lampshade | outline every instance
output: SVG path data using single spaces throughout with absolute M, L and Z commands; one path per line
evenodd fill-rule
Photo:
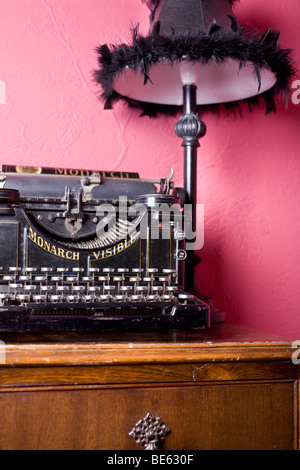
M 102 45 L 97 50 L 100 68 L 95 72 L 95 78 L 102 88 L 101 98 L 105 101 L 105 108 L 111 108 L 115 102 L 121 99 L 133 106 L 141 108 L 144 114 L 171 113 L 181 109 L 183 102 L 182 86 L 189 81 L 189 75 L 197 64 L 198 70 L 192 84 L 197 85 L 197 107 L 213 109 L 222 105 L 239 106 L 243 100 L 250 105 L 265 103 L 267 113 L 275 109 L 275 97 L 282 92 L 287 96 L 289 92 L 289 84 L 294 72 L 290 50 L 279 48 L 279 32 L 268 30 L 262 33 L 246 31 L 245 27 L 239 26 L 233 11 L 234 0 L 146 0 L 151 11 L 149 36 L 140 36 L 137 26 L 133 32 L 132 43 L 113 46 Z

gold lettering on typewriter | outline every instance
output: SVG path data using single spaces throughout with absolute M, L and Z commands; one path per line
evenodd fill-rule
M 68 169 L 55 168 L 55 175 L 72 176 L 91 176 L 93 172 L 88 170 L 84 170 Z M 129 179 L 131 175 L 127 172 L 118 172 L 100 171 L 96 173 L 99 173 L 100 177 L 105 178 L 120 178 Z
M 73 176 L 91 176 L 91 172 L 87 170 L 81 170 L 69 169 L 65 169 L 55 168 L 55 173 L 56 175 Z
M 80 256 L 80 252 L 75 252 L 61 248 L 60 248 L 49 242 L 48 242 L 42 238 L 44 237 L 39 236 L 30 226 L 29 229 L 28 238 L 36 245 L 45 251 L 57 257 L 66 259 L 72 261 L 79 261 Z
M 125 240 L 112 247 L 98 251 L 99 252 L 93 252 L 94 257 L 96 261 L 102 260 L 118 254 L 122 252 L 128 248 L 134 243 L 138 240 L 138 236 L 137 232 L 134 232 L 128 240 Z

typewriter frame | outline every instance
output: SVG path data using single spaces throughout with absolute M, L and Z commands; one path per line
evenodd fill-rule
M 179 197 L 183 192 L 173 187 L 172 176 L 158 180 L 142 180 L 136 175 L 127 177 L 102 175 L 98 172 L 67 170 L 55 174 L 53 169 L 40 169 L 37 173 L 12 171 L 0 173 L 0 241 L 5 250 L 0 250 L 0 264 L 3 268 L 0 274 L 0 331 L 66 331 L 116 329 L 149 329 L 208 328 L 210 324 L 210 309 L 207 303 L 185 292 L 185 253 L 183 200 Z M 171 212 L 168 227 L 159 211 L 162 206 L 169 208 L 174 206 L 176 210 Z M 126 195 L 126 206 L 117 206 L 117 194 Z M 127 213 L 126 234 L 122 233 L 122 209 Z M 135 214 L 129 220 L 128 213 L 133 206 L 137 206 Z M 109 224 L 112 214 L 116 218 Z M 103 210 L 99 218 L 99 206 Z M 139 207 L 145 208 L 143 213 L 139 211 Z M 165 231 L 169 236 L 164 238 Z

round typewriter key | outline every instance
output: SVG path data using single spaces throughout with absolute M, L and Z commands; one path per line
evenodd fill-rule
M 80 296 L 76 295 L 68 295 L 67 298 L 68 301 L 71 302 L 78 302 L 80 300 Z
M 163 289 L 163 287 L 161 286 L 153 286 L 152 289 L 154 292 L 161 292 Z
M 10 287 L 14 289 L 17 289 L 23 287 L 23 284 L 17 283 L 12 283 L 14 284 L 10 284 Z
M 144 277 L 143 280 L 143 282 L 154 282 L 155 280 L 155 278 L 153 277 Z
M 130 300 L 135 301 L 139 301 L 143 299 L 143 296 L 141 295 L 135 295 L 137 294 L 130 296 Z
M 124 295 L 116 295 L 115 298 L 116 301 L 121 301 L 119 302 L 124 301 L 125 301 L 127 297 Z
M 25 285 L 24 288 L 25 291 L 29 291 L 29 292 L 33 291 L 37 289 L 37 286 L 35 285 Z
M 0 301 L 10 300 L 11 299 L 11 295 L 6 293 L 4 294 L 5 293 L 1 293 L 0 296 Z
M 163 269 L 163 273 L 168 274 L 177 274 L 177 270 L 175 269 Z
M 47 277 L 45 276 L 41 276 L 37 275 L 39 276 L 35 276 L 35 280 L 39 282 L 42 282 L 47 280 Z
M 69 286 L 57 286 L 56 290 L 58 291 L 56 292 L 68 292 L 69 290 Z
M 172 300 L 172 296 L 168 295 L 162 295 L 161 298 L 163 301 L 171 301 Z
M 16 276 L 11 275 L 7 276 L 7 275 L 3 277 L 4 282 L 5 281 L 9 281 L 10 282 L 16 280 Z
M 47 297 L 46 295 L 33 295 L 33 300 L 36 302 L 45 302 Z
M 72 271 L 76 273 L 79 273 L 84 271 L 84 269 L 85 268 L 76 267 L 72 268 Z
M 148 287 L 144 286 L 137 286 L 136 288 L 137 292 L 146 292 L 148 291 Z
M 125 280 L 125 277 L 123 276 L 115 276 L 111 279 L 115 282 L 121 282 Z
M 31 280 L 31 276 L 27 276 L 24 275 L 20 276 L 19 275 L 19 280 L 25 282 L 29 281 Z
M 178 298 L 181 302 L 182 300 L 184 304 L 187 304 L 188 300 L 192 300 L 194 297 L 193 295 L 187 294 L 180 294 L 179 293 Z
M 148 268 L 147 271 L 148 273 L 153 274 L 158 272 L 158 269 L 156 268 Z
M 67 282 L 76 282 L 80 279 L 76 276 L 68 276 L 66 279 Z
M 105 295 L 103 294 L 99 296 L 99 299 L 102 301 L 107 301 L 111 300 L 112 296 L 108 294 Z
M 104 294 L 108 293 L 106 294 L 110 295 L 111 291 L 114 291 L 115 290 L 115 286 L 111 286 L 108 285 L 104 286 L 103 287 Z
M 100 271 L 100 269 L 98 268 L 89 268 L 89 272 L 92 273 L 96 273 Z
M 83 292 L 85 290 L 85 286 L 74 286 L 73 289 L 74 292 Z
M 100 291 L 100 287 L 98 286 L 90 286 L 88 290 L 90 292 L 98 292 Z
M 50 292 L 52 290 L 52 286 L 47 286 L 43 285 L 45 286 L 40 286 L 40 290 L 43 292 Z
M 17 300 L 21 302 L 25 302 L 30 300 L 30 295 L 28 294 L 18 294 L 16 298 Z
M 168 293 L 173 293 L 177 291 L 178 291 L 178 287 L 176 286 L 168 286 L 167 285 L 166 290 Z
M 129 282 L 136 283 L 141 281 L 143 279 L 140 277 L 131 277 L 130 279 L 129 277 Z
M 82 278 L 83 283 L 84 282 L 87 282 L 88 283 L 93 281 L 94 279 L 95 278 L 90 276 L 86 276 Z
M 128 273 L 129 271 L 129 269 L 127 268 L 119 268 L 117 269 L 118 273 Z
M 58 267 L 56 271 L 59 273 L 67 273 L 69 270 L 69 268 L 62 267 Z
M 137 273 L 143 273 L 144 271 L 144 269 L 140 268 L 132 268 L 132 272 Z
M 84 295 L 83 298 L 84 301 L 87 302 L 93 302 L 96 298 L 96 296 L 92 295 Z
M 159 299 L 160 298 L 156 295 L 150 294 L 152 295 L 147 295 L 146 300 L 149 301 L 158 301 Z
M 27 272 L 32 273 L 37 271 L 37 268 L 33 267 L 26 267 L 25 270 Z
M 20 271 L 22 269 L 18 267 L 9 267 L 9 272 L 15 272 L 16 273 Z
M 42 272 L 48 273 L 53 271 L 54 270 L 50 267 L 42 267 L 41 269 L 41 273 Z
M 132 291 L 133 289 L 133 287 L 131 286 L 121 286 L 120 291 L 121 292 L 128 293 Z
M 50 300 L 53 302 L 61 302 L 63 300 L 63 296 L 61 295 L 54 294 L 50 296 Z
M 193 295 L 189 294 L 179 294 L 178 297 L 181 300 L 186 300 L 193 299 L 194 297 Z
M 103 272 L 106 273 L 113 273 L 114 272 L 114 268 L 103 268 Z

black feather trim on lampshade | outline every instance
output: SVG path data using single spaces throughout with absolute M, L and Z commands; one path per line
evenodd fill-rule
M 106 109 L 112 108 L 117 101 L 123 100 L 133 107 L 141 109 L 142 114 L 152 116 L 159 114 L 175 114 L 182 109 L 182 82 L 180 76 L 180 68 L 183 61 L 199 66 L 197 105 L 202 114 L 205 110 L 218 110 L 222 107 L 239 110 L 242 103 L 247 103 L 250 109 L 256 105 L 264 105 L 267 113 L 276 110 L 275 98 L 281 94 L 288 100 L 291 80 L 295 73 L 290 49 L 282 49 L 279 44 L 279 32 L 268 30 L 261 34 L 255 31 L 247 32 L 244 27 L 239 26 L 232 10 L 233 0 L 142 0 L 152 10 L 151 31 L 148 36 L 140 35 L 137 26 L 133 32 L 131 44 L 122 44 L 115 46 L 102 45 L 97 48 L 99 68 L 95 73 L 95 79 L 101 86 L 101 98 L 104 102 Z

